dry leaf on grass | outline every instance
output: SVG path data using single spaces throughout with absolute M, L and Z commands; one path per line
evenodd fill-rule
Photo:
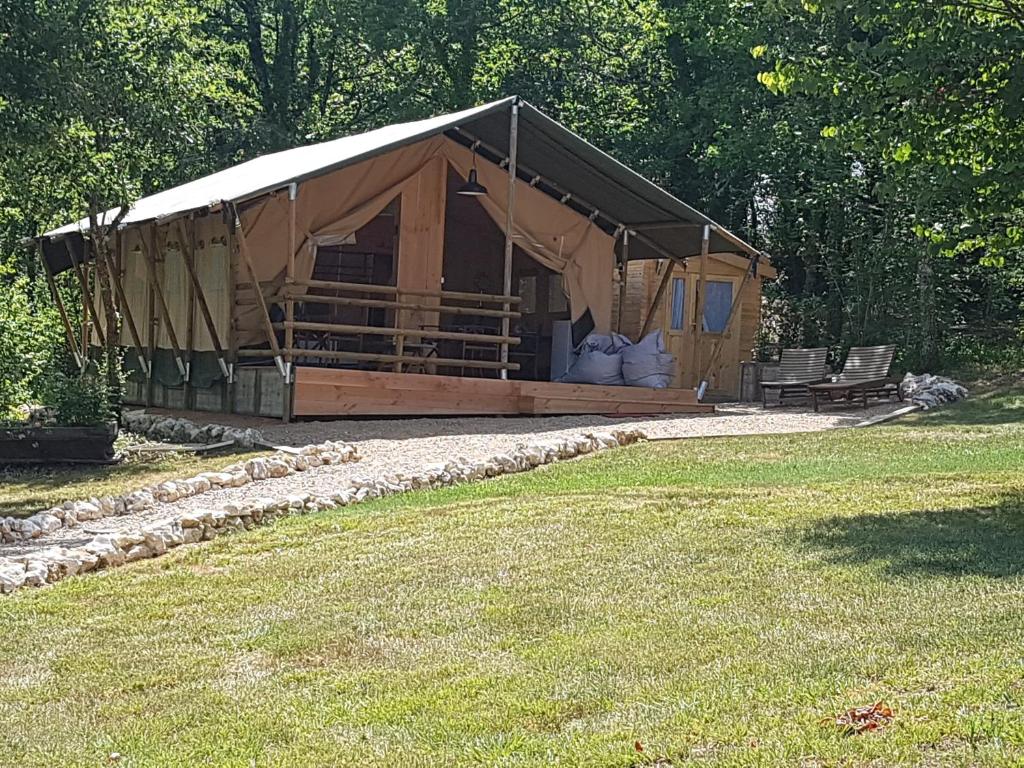
M 848 735 L 855 735 L 867 731 L 877 730 L 890 724 L 894 718 L 893 710 L 880 701 L 870 705 L 850 709 L 835 718 L 833 723 Z M 830 719 L 826 718 L 822 723 L 828 723 Z

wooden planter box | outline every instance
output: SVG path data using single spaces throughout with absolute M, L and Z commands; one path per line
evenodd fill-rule
M 45 463 L 112 463 L 115 459 L 113 444 L 119 431 L 115 422 L 107 425 L 92 427 L 0 427 L 0 464 Z

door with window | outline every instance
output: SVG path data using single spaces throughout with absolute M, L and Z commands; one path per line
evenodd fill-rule
M 738 358 L 739 348 L 738 320 L 734 317 L 733 328 L 726 330 L 732 303 L 738 289 L 738 281 L 722 276 L 708 275 L 699 361 L 696 352 L 696 308 L 698 300 L 697 291 L 700 280 L 698 275 L 677 267 L 671 279 L 665 299 L 663 325 L 667 350 L 677 358 L 676 377 L 673 386 L 695 389 L 699 383 L 698 363 L 707 375 L 710 389 L 729 392 L 735 391 L 738 386 L 738 372 L 735 362 Z M 711 361 L 718 344 L 717 360 Z M 740 315 L 737 307 L 736 318 Z
M 699 363 L 709 383 L 709 389 L 731 393 L 736 392 L 738 387 L 738 367 L 735 363 L 739 355 L 739 306 L 731 328 L 727 328 L 731 309 L 739 287 L 738 281 L 729 278 L 708 275 L 703 317 L 703 331 L 700 341 Z M 698 364 L 695 357 L 694 368 Z M 701 374 L 695 372 L 695 378 Z
M 693 301 L 691 281 L 682 269 L 676 268 L 670 282 L 667 295 L 664 301 L 665 315 L 662 325 L 667 351 L 676 357 L 676 370 L 672 386 L 682 388 L 692 387 L 689 362 L 692 358 L 693 343 L 692 326 L 692 311 Z

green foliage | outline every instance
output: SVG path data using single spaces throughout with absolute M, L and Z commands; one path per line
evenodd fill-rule
M 38 293 L 39 270 L 19 239 L 85 214 L 91 205 L 107 208 L 263 152 L 455 109 L 516 92 L 769 253 L 782 276 L 771 304 L 780 342 L 836 345 L 887 340 L 900 344 L 907 366 L 933 368 L 956 361 L 961 326 L 985 335 L 990 347 L 1019 341 L 1024 288 L 1024 19 L 1019 1 L 914 3 L 704 0 L 212 0 L 56 0 L 48 3 L 0 0 L 0 257 Z
M 56 369 L 44 377 L 44 402 L 56 410 L 58 424 L 62 426 L 98 426 L 112 421 L 114 416 L 106 377 L 96 370 L 88 371 L 83 374 L 65 369 Z

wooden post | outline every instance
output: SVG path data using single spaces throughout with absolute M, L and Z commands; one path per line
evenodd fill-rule
M 99 314 L 94 302 L 92 293 L 89 288 L 87 275 L 84 266 L 77 261 L 72 247 L 69 240 L 65 237 L 64 244 L 81 287 L 83 300 L 83 313 L 84 331 L 88 332 L 90 317 L 92 326 L 101 345 L 105 345 L 105 337 L 100 327 Z M 88 359 L 88 338 L 86 334 L 83 338 L 83 356 Z
M 196 248 L 195 225 L 194 217 L 192 217 L 187 237 L 188 249 L 184 254 L 184 258 L 186 269 L 189 275 L 195 300 L 199 306 L 213 346 L 218 355 L 218 359 L 225 377 L 229 378 L 229 369 L 226 362 L 224 350 L 220 339 L 200 281 L 195 268 L 195 252 Z M 186 238 L 186 232 L 181 220 L 178 221 L 179 235 L 184 242 Z M 229 279 L 234 280 L 233 276 Z
M 37 250 L 51 295 L 58 309 L 65 332 L 67 342 L 77 366 L 81 367 L 83 361 L 65 305 L 56 285 L 53 274 L 46 259 L 41 240 L 37 242 Z
M 517 172 L 518 128 L 519 106 L 517 101 L 511 104 L 509 143 L 508 184 L 505 237 L 503 284 L 503 296 L 511 296 L 514 243 L 513 238 L 516 176 Z M 502 363 L 509 363 L 509 346 L 507 342 L 500 345 L 500 359 Z M 504 316 L 501 325 L 501 335 L 506 337 L 510 336 L 510 317 Z M 508 379 L 508 368 L 500 369 L 500 379 Z M 507 312 L 511 310 L 511 306 L 506 299 L 502 309 Z
M 155 297 L 152 279 L 147 270 L 147 291 L 146 295 L 147 331 L 146 343 L 147 347 L 148 371 L 146 393 L 146 406 L 153 406 L 155 387 L 155 360 L 157 328 L 159 321 L 155 308 Z M 144 246 L 147 232 L 141 227 L 139 231 L 140 250 L 143 259 L 147 260 Z
M 262 310 L 264 329 L 267 335 L 268 341 L 279 370 L 283 371 L 282 353 L 275 334 L 268 307 L 256 274 L 251 258 L 243 227 L 235 205 L 231 203 L 231 210 L 234 216 L 235 226 L 238 236 L 239 249 L 244 263 L 247 269 L 257 302 Z
M 293 373 L 292 369 L 293 363 L 292 350 L 294 346 L 294 331 L 289 324 L 295 321 L 295 304 L 291 289 L 295 279 L 296 219 L 296 202 L 298 187 L 294 181 L 288 188 L 289 230 L 289 241 L 285 282 L 285 316 L 286 322 L 284 339 L 285 355 L 282 416 L 282 421 L 287 424 L 291 419 L 293 402 Z M 259 291 L 258 285 L 255 290 Z
M 122 239 L 120 231 L 114 231 L 116 259 L 116 263 L 103 256 L 108 275 L 114 288 L 120 307 L 120 311 L 129 329 L 139 362 L 148 381 L 151 373 L 150 366 L 146 359 L 142 341 L 121 281 Z
M 664 273 L 644 322 L 640 335 L 640 339 L 646 336 L 654 322 L 659 305 L 671 279 L 676 261 L 670 260 L 666 260 L 664 263 L 665 272 Z
M 624 308 L 627 297 L 627 283 L 629 252 L 629 248 L 630 230 L 627 228 L 623 230 L 622 241 L 620 273 L 619 295 L 617 312 L 616 325 L 615 329 L 617 333 L 621 333 L 624 314 Z
M 194 360 L 195 334 L 195 315 L 196 295 L 195 284 L 191 279 L 186 287 L 187 295 L 187 312 L 185 338 L 185 353 L 189 374 L 184 383 L 185 408 L 193 409 L 194 405 L 193 401 L 194 397 L 192 382 L 191 383 Z M 179 252 L 187 272 L 189 263 L 194 256 L 193 249 L 193 235 L 191 228 L 183 225 L 183 219 L 178 219 L 178 238 Z M 190 230 L 186 234 L 186 229 Z
M 145 262 L 149 271 L 150 281 L 159 305 L 162 317 L 166 324 L 169 337 L 175 356 L 176 363 L 183 380 L 188 378 L 189 372 L 184 363 L 182 351 L 173 325 L 164 293 L 160 285 L 156 269 L 156 259 L 161 250 L 158 245 L 157 226 L 154 224 L 149 227 L 150 245 L 146 245 L 146 237 L 141 238 Z
M 694 346 L 695 362 L 694 369 L 698 377 L 696 383 L 698 391 L 702 396 L 705 383 L 701 377 L 702 371 L 702 350 L 701 346 L 704 329 L 703 319 L 706 299 L 706 278 L 707 264 L 709 257 L 709 246 L 711 229 L 710 225 L 704 225 L 701 248 L 701 260 L 698 283 L 696 287 L 698 291 L 695 304 L 696 314 L 694 333 Z
M 225 204 L 222 216 L 230 214 L 230 221 L 225 216 L 226 242 L 229 264 L 228 289 L 229 293 L 228 302 L 230 309 L 227 345 L 230 376 L 225 381 L 223 392 L 223 410 L 228 413 L 235 412 L 236 390 L 236 368 L 239 358 L 237 323 L 237 281 L 241 274 L 238 249 L 234 230 L 235 212 L 232 206 Z

